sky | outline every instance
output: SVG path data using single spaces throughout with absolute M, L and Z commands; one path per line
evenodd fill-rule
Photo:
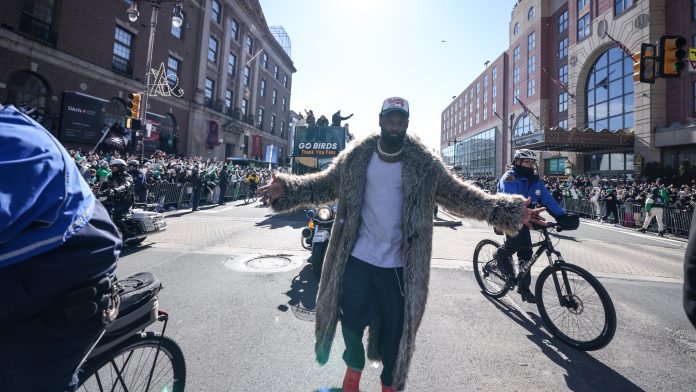
M 495 60 L 508 46 L 508 30 L 514 0 L 259 0 L 268 26 L 282 26 L 291 39 L 291 57 L 297 71 L 293 76 L 290 108 L 296 112 L 312 109 L 317 119 L 322 113 L 328 118 L 339 109 L 344 117 L 354 112 L 354 117 L 343 123 L 349 123 L 351 132 L 360 137 L 379 131 L 378 116 L 383 99 L 397 95 L 409 101 L 411 114 L 408 132 L 417 135 L 430 147 L 440 151 L 440 121 L 442 110 L 485 69 L 484 62 Z

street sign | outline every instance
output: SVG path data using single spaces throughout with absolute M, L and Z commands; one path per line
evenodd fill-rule
M 696 48 L 690 48 L 689 51 L 689 58 L 687 66 L 689 72 L 693 72 L 696 73 Z

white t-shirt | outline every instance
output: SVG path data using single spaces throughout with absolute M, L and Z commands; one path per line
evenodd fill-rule
M 367 176 L 360 215 L 361 220 L 358 238 L 352 252 L 352 256 L 378 267 L 387 268 L 403 267 L 404 263 L 401 256 L 401 249 L 403 237 L 403 199 L 402 162 L 388 163 L 381 160 L 375 151 L 372 156 L 368 165 Z

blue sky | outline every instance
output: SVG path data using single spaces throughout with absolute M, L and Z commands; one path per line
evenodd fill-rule
M 439 150 L 441 112 L 455 97 L 484 70 L 484 62 L 498 57 L 508 46 L 508 28 L 514 0 L 260 0 L 268 26 L 283 26 L 290 37 L 292 45 L 292 59 L 297 70 L 293 76 L 291 110 L 313 109 L 317 119 L 321 113 L 329 117 L 340 108 L 344 116 L 354 112 L 354 117 L 347 121 L 353 133 L 360 137 L 378 131 L 378 115 L 383 99 L 392 96 L 401 96 L 409 101 L 411 108 L 409 133 L 416 134 L 428 145 Z

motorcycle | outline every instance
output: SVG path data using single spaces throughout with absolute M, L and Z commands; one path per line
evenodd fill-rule
M 150 235 L 157 234 L 165 231 L 167 225 L 163 214 L 151 211 L 147 211 L 137 208 L 129 208 L 129 210 L 118 219 L 114 219 L 112 214 L 112 219 L 121 233 L 124 245 L 136 246 L 140 244 Z M 106 205 L 109 203 L 109 196 L 102 194 L 98 194 L 97 197 L 99 201 Z
M 310 209 L 306 211 L 308 219 L 307 227 L 303 228 L 302 233 L 302 246 L 306 249 L 311 251 L 311 256 L 310 260 L 313 271 L 317 277 L 320 277 L 322 269 L 324 258 L 330 237 L 331 228 L 335 219 L 335 206 L 322 206 L 315 209 Z

